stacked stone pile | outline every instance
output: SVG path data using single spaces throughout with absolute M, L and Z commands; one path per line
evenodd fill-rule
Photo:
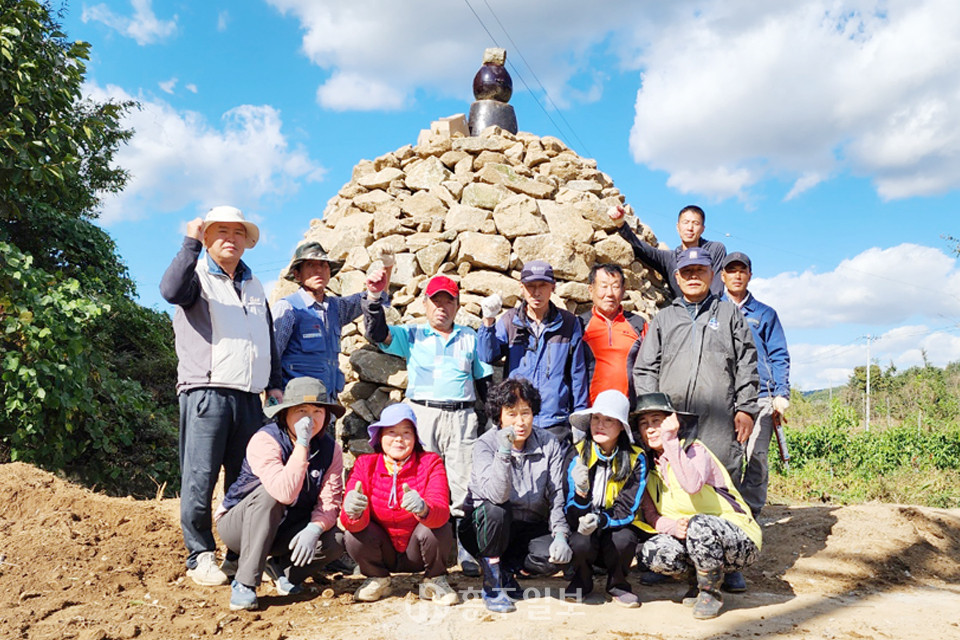
M 618 235 L 606 211 L 625 200 L 608 175 L 598 170 L 595 160 L 581 158 L 556 138 L 521 132 L 515 135 L 492 126 L 474 138 L 462 135 L 465 127 L 457 117 L 435 122 L 431 130 L 422 132 L 416 146 L 407 145 L 373 160 L 363 160 L 355 166 L 351 180 L 328 203 L 322 219 L 313 219 L 304 239 L 319 241 L 332 258 L 346 263 L 328 287 L 336 294 L 345 295 L 363 290 L 366 272 L 386 248 L 395 253 L 396 261 L 391 280 L 391 305 L 386 314 L 390 324 L 424 322 L 423 291 L 430 276 L 443 272 L 460 283 L 462 308 L 456 322 L 477 328 L 480 324 L 480 300 L 487 295 L 500 292 L 506 309 L 520 300 L 519 273 L 524 261 L 543 258 L 553 266 L 558 280 L 554 303 L 577 314 L 589 307 L 588 272 L 596 262 L 613 262 L 625 268 L 627 291 L 624 307 L 650 317 L 665 298 L 665 286 L 659 275 L 635 261 L 631 247 Z M 340 400 L 350 409 L 338 427 L 338 434 L 353 453 L 367 452 L 365 428 L 387 404 L 401 400 L 407 379 L 403 360 L 381 353 L 365 341 L 361 319 L 343 329 L 341 364 L 348 382 Z M 641 237 L 656 246 L 656 238 L 626 204 L 627 222 Z M 295 287 L 281 279 L 273 297 L 288 295 Z

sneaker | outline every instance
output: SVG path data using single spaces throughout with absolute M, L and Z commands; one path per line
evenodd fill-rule
M 743 575 L 741 571 L 736 571 L 725 574 L 722 585 L 722 589 L 730 593 L 743 593 L 748 589 Z
M 228 584 L 230 581 L 226 574 L 219 567 L 216 562 L 214 551 L 207 551 L 199 554 L 196 566 L 191 569 L 188 568 L 186 573 L 196 584 L 204 586 L 216 586 Z
M 582 588 L 571 588 L 569 585 L 563 589 L 561 595 L 564 600 L 571 602 L 587 605 L 599 605 L 605 603 L 605 598 L 600 594 L 592 591 L 584 594 Z
M 231 595 L 229 607 L 231 611 L 246 610 L 254 610 L 258 608 L 258 603 L 255 589 L 233 580 L 231 584 Z
M 640 600 L 634 593 L 620 588 L 613 588 L 608 591 L 608 593 L 612 598 L 613 602 L 625 608 L 636 608 L 640 606 Z
M 368 602 L 373 602 L 378 600 L 389 593 L 390 581 L 390 577 L 370 577 L 364 581 L 355 593 L 355 599 L 359 601 Z
M 433 578 L 425 578 L 420 586 L 420 598 L 426 600 L 431 600 L 435 603 L 445 606 L 451 606 L 457 604 L 459 601 L 458 595 L 450 586 L 445 575 L 441 575 Z
M 462 573 L 468 577 L 479 577 L 481 573 L 479 565 L 470 553 L 458 543 L 458 562 L 460 565 Z
M 350 575 L 353 574 L 358 565 L 354 559 L 347 554 L 345 552 L 341 557 L 331 562 L 325 567 L 324 571 L 329 573 L 340 572 L 346 575 Z
M 233 579 L 237 572 L 238 568 L 238 559 L 233 559 L 225 558 L 220 566 L 220 570 L 226 575 L 228 579 Z
M 301 593 L 305 590 L 302 584 L 293 584 L 287 577 L 280 566 L 273 558 L 269 558 L 264 567 L 264 572 L 273 583 L 277 594 L 281 596 L 296 595 Z

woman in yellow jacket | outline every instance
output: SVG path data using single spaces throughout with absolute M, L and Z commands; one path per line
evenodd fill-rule
M 640 555 L 650 570 L 667 575 L 696 577 L 696 591 L 691 589 L 683 603 L 693 607 L 693 616 L 698 619 L 715 618 L 723 604 L 720 590 L 724 572 L 738 571 L 755 562 L 759 555 L 762 541 L 761 530 L 725 469 L 712 452 L 692 435 L 696 428 L 696 416 L 676 413 L 665 393 L 652 393 L 639 396 L 637 406 L 639 430 L 654 462 L 641 505 L 645 521 L 658 533 L 643 544 Z M 683 443 L 679 436 L 682 421 L 686 433 Z

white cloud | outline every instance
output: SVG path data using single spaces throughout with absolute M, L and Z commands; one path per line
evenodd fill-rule
M 185 89 L 189 91 L 194 94 L 198 94 L 198 88 L 196 84 L 190 83 L 185 85 Z
M 201 210 L 216 204 L 233 203 L 245 210 L 252 209 L 263 197 L 283 197 L 296 192 L 301 181 L 321 180 L 324 170 L 312 160 L 303 148 L 291 148 L 283 133 L 280 113 L 271 106 L 240 105 L 224 113 L 219 127 L 210 124 L 199 113 L 176 110 L 161 100 L 137 96 L 142 108 L 127 115 L 123 124 L 136 130 L 132 140 L 117 152 L 116 163 L 130 172 L 131 178 L 123 193 L 105 198 L 100 220 L 107 225 L 122 220 L 138 219 L 155 212 L 177 211 L 192 205 Z M 126 100 L 134 98 L 118 87 L 87 85 L 86 94 L 97 100 L 112 98 Z
M 873 248 L 840 263 L 833 271 L 822 273 L 811 271 L 782 273 L 771 278 L 755 278 L 750 285 L 751 291 L 761 300 L 777 309 L 785 328 L 810 328 L 827 329 L 840 324 L 849 323 L 871 326 L 888 326 L 902 323 L 912 318 L 960 318 L 960 270 L 955 259 L 938 249 L 911 244 L 903 244 L 887 249 Z
M 217 25 L 217 30 L 220 32 L 224 32 L 228 27 L 230 16 L 229 11 L 225 10 L 221 10 L 218 14 Z
M 410 0 L 406 2 L 388 2 L 381 0 L 267 0 L 277 9 L 298 19 L 304 31 L 302 49 L 311 61 L 331 73 L 317 93 L 319 103 L 327 108 L 367 110 L 396 109 L 410 102 L 416 89 L 424 89 L 445 96 L 470 97 L 473 76 L 480 66 L 483 49 L 494 45 L 470 9 L 471 5 L 500 45 L 508 49 L 508 64 L 516 64 L 534 89 L 538 86 L 519 58 L 521 52 L 558 105 L 563 106 L 570 100 L 596 100 L 601 94 L 594 80 L 586 90 L 571 89 L 570 80 L 590 67 L 588 58 L 596 46 L 606 47 L 610 32 L 623 32 L 630 41 L 632 25 L 643 18 L 640 4 L 627 0 L 604 2 L 602 10 L 578 0 L 539 0 L 524 2 L 497 0 L 468 4 L 443 0 Z M 497 23 L 497 19 L 507 28 L 509 39 Z M 509 40 L 523 45 L 519 53 Z M 514 74 L 515 91 L 521 86 Z
M 167 38 L 175 34 L 177 30 L 177 15 L 169 20 L 159 20 L 151 7 L 152 0 L 130 0 L 135 13 L 132 17 L 128 17 L 116 14 L 105 4 L 99 4 L 89 7 L 84 7 L 81 17 L 83 22 L 94 21 L 100 22 L 128 37 L 132 38 L 140 45 L 151 44 Z
M 931 365 L 941 367 L 960 359 L 960 335 L 955 335 L 958 327 L 933 329 L 925 325 L 910 325 L 896 328 L 875 336 L 870 345 L 870 361 L 884 369 L 892 363 L 899 370 L 924 365 L 924 356 Z M 862 338 L 845 345 L 835 345 L 790 344 L 791 364 L 791 385 L 805 391 L 846 384 L 856 367 L 863 367 L 867 360 L 867 341 Z
M 159 81 L 158 85 L 162 91 L 168 94 L 173 94 L 175 88 L 178 81 L 177 77 L 173 77 L 166 81 L 160 82 Z
M 646 33 L 651 36 L 637 55 L 636 65 L 643 70 L 630 146 L 636 161 L 670 173 L 670 185 L 681 191 L 747 199 L 751 185 L 772 176 L 796 180 L 786 199 L 792 198 L 841 170 L 872 178 L 880 196 L 887 199 L 936 194 L 960 187 L 960 68 L 953 62 L 960 57 L 960 5 L 950 0 L 814 0 L 762 3 L 742 1 L 675 2 L 675 11 Z

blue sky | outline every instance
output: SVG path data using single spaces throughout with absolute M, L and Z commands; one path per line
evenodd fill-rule
M 779 311 L 791 346 L 794 386 L 807 390 L 845 382 L 854 366 L 866 363 L 866 335 L 875 336 L 870 352 L 875 363 L 903 368 L 922 362 L 922 351 L 939 366 L 960 358 L 960 268 L 943 234 L 960 235 L 960 66 L 960 5 L 951 0 L 701 1 L 610 0 L 599 5 L 572 0 L 323 0 L 255 0 L 195 2 L 111 0 L 69 3 L 63 22 L 69 37 L 93 43 L 86 93 L 94 98 L 134 98 L 142 104 L 126 121 L 137 133 L 117 159 L 133 175 L 126 191 L 105 201 L 100 222 L 116 240 L 146 305 L 168 310 L 157 291 L 160 276 L 181 242 L 184 223 L 217 203 L 237 205 L 262 226 L 261 243 L 244 258 L 266 284 L 275 280 L 303 234 L 358 163 L 411 143 L 433 119 L 469 110 L 472 80 L 486 46 L 506 47 L 520 129 L 561 138 L 581 155 L 594 158 L 662 241 L 676 246 L 675 213 L 692 202 L 707 209 L 707 237 L 748 253 L 754 261 L 753 293 Z

